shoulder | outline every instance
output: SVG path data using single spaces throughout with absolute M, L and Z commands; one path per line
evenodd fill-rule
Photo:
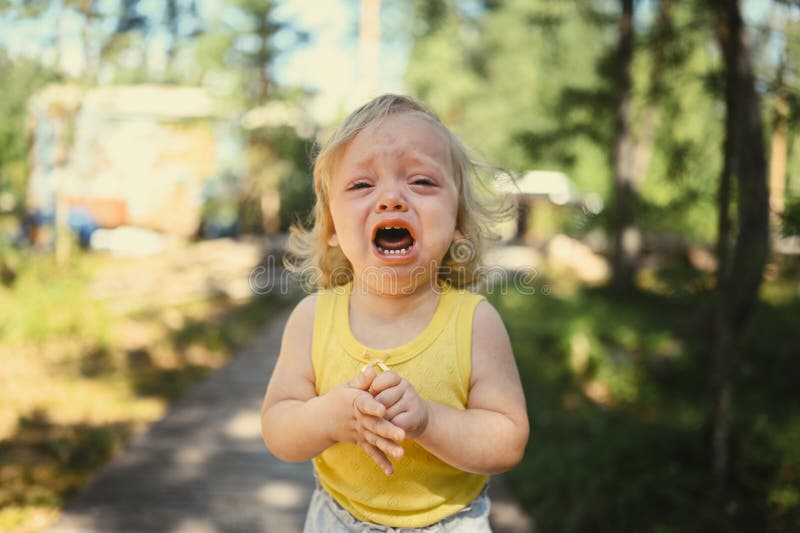
M 472 329 L 473 333 L 473 340 L 485 340 L 485 336 L 500 335 L 507 337 L 507 332 L 503 321 L 500 315 L 493 305 L 481 296 L 474 309 Z
M 456 316 L 457 328 L 459 337 L 469 340 L 470 338 L 474 339 L 474 333 L 481 330 L 485 326 L 484 322 L 488 320 L 493 323 L 502 322 L 494 308 L 481 294 L 462 289 L 458 290 L 450 289 L 444 293 L 445 297 L 449 298 L 449 305 L 456 307 Z
M 471 381 L 471 387 L 477 382 L 483 380 L 490 376 L 500 377 L 505 380 L 512 373 L 516 373 L 514 366 L 512 349 L 508 333 L 501 317 L 497 310 L 483 298 L 476 306 L 473 317 L 471 338 L 472 342 L 471 359 L 472 368 Z
M 476 308 L 480 303 L 485 301 L 485 297 L 481 294 L 467 289 L 450 287 L 445 287 L 442 293 L 442 297 L 447 303 L 444 305 L 451 305 L 456 308 L 462 317 L 466 314 L 472 316 Z
M 288 319 L 284 331 L 284 338 L 300 336 L 304 333 L 310 334 L 313 330 L 313 327 L 317 304 L 318 294 L 314 293 L 306 296 L 295 306 Z
M 305 296 L 296 306 L 291 314 L 306 318 L 313 318 L 319 296 L 319 293 L 315 293 Z
M 317 294 L 311 294 L 303 298 L 294 308 L 288 318 L 283 331 L 281 346 L 281 353 L 287 353 L 301 354 L 305 358 L 307 354 L 310 360 L 312 341 L 318 296 Z
M 286 399 L 309 399 L 315 395 L 313 369 L 311 359 L 311 347 L 316 301 L 316 295 L 308 295 L 297 304 L 289 316 L 284 328 L 278 359 L 272 373 L 265 397 L 264 404 L 264 410 L 277 402 Z

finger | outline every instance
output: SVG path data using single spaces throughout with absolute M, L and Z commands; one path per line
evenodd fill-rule
M 410 427 L 414 422 L 414 418 L 412 414 L 408 411 L 403 411 L 394 416 L 390 419 L 392 424 L 407 430 L 413 429 Z
M 364 431 L 362 435 L 363 439 L 368 443 L 378 448 L 384 455 L 394 457 L 395 459 L 399 459 L 403 457 L 404 451 L 403 447 L 370 431 Z
M 364 417 L 361 424 L 371 432 L 386 439 L 399 443 L 405 439 L 405 431 L 397 425 L 382 417 Z
M 374 395 L 376 395 L 389 388 L 397 386 L 401 383 L 402 379 L 395 371 L 386 371 L 374 378 L 374 380 L 369 388 L 369 392 Z
M 355 413 L 355 418 L 357 426 L 357 430 L 360 432 L 358 428 L 362 428 L 366 431 L 368 431 L 382 437 L 399 443 L 406 439 L 406 435 L 404 430 L 385 418 L 366 414 L 357 409 Z
M 387 409 L 387 414 L 391 409 L 403 396 L 404 392 L 403 387 L 396 386 L 384 390 L 375 396 L 375 400 L 384 405 Z
M 418 413 L 405 411 L 391 419 L 393 424 L 405 430 L 407 434 L 415 438 L 425 431 L 428 423 L 426 419 Z
M 391 475 L 394 471 L 393 465 L 391 463 L 383 452 L 373 445 L 367 442 L 361 442 L 360 445 L 373 459 L 377 464 L 387 475 Z
M 384 405 L 376 400 L 370 395 L 367 393 L 365 394 L 359 393 L 354 400 L 354 406 L 360 413 L 377 417 L 383 417 L 386 411 L 386 409 Z
M 401 392 L 400 396 L 391 406 L 387 406 L 386 412 L 383 415 L 385 419 L 391 421 L 400 414 L 410 411 L 413 406 L 408 389 Z
M 408 404 L 400 400 L 388 408 L 384 414 L 384 418 L 389 421 L 396 425 L 395 419 L 401 414 L 408 412 L 409 408 Z
M 365 371 L 360 373 L 351 380 L 348 384 L 349 386 L 363 390 L 368 390 L 373 382 L 376 376 L 374 368 L 368 367 Z

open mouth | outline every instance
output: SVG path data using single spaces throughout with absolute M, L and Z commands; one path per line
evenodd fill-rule
M 382 226 L 377 229 L 373 241 L 378 251 L 384 255 L 404 255 L 410 252 L 414 244 L 414 239 L 410 232 L 407 228 L 398 226 Z

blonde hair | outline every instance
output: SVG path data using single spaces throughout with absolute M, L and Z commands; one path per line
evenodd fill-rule
M 453 176 L 458 192 L 458 207 L 456 225 L 465 238 L 453 243 L 441 263 L 438 278 L 460 289 L 474 285 L 482 260 L 486 241 L 497 237 L 490 229 L 490 224 L 508 216 L 511 207 L 501 203 L 481 180 L 479 170 L 486 167 L 476 162 L 458 138 L 431 111 L 410 97 L 387 94 L 373 99 L 350 114 L 322 147 L 315 158 L 313 176 L 316 201 L 312 212 L 313 222 L 311 229 L 306 229 L 298 224 L 291 227 L 284 264 L 290 271 L 300 275 L 304 283 L 313 287 L 326 288 L 347 284 L 353 277 L 352 266 L 339 247 L 330 246 L 327 241 L 334 229 L 329 207 L 329 189 L 333 173 L 339 158 L 347 147 L 350 141 L 369 125 L 394 114 L 415 113 L 428 120 L 444 134 L 448 142 L 452 160 Z

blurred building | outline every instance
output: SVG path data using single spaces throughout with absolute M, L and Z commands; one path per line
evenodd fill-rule
M 597 215 L 603 208 L 603 200 L 597 193 L 583 194 L 569 177 L 562 172 L 545 170 L 531 170 L 519 176 L 497 175 L 494 188 L 500 193 L 515 196 L 518 216 L 513 238 L 519 242 L 531 244 L 541 243 L 564 230 L 565 223 L 563 219 L 566 207 L 578 208 L 578 213 Z
M 220 174 L 230 158 L 225 149 L 231 140 L 215 103 L 203 88 L 191 87 L 142 85 L 101 87 L 85 90 L 73 86 L 51 85 L 31 97 L 29 104 L 29 130 L 31 138 L 29 187 L 26 199 L 34 242 L 48 239 L 47 235 L 37 234 L 36 228 L 47 228 L 58 212 L 66 210 L 70 226 L 78 230 L 83 241 L 96 228 L 115 228 L 126 226 L 152 230 L 180 238 L 188 238 L 196 233 L 200 223 L 204 188 L 208 180 Z

